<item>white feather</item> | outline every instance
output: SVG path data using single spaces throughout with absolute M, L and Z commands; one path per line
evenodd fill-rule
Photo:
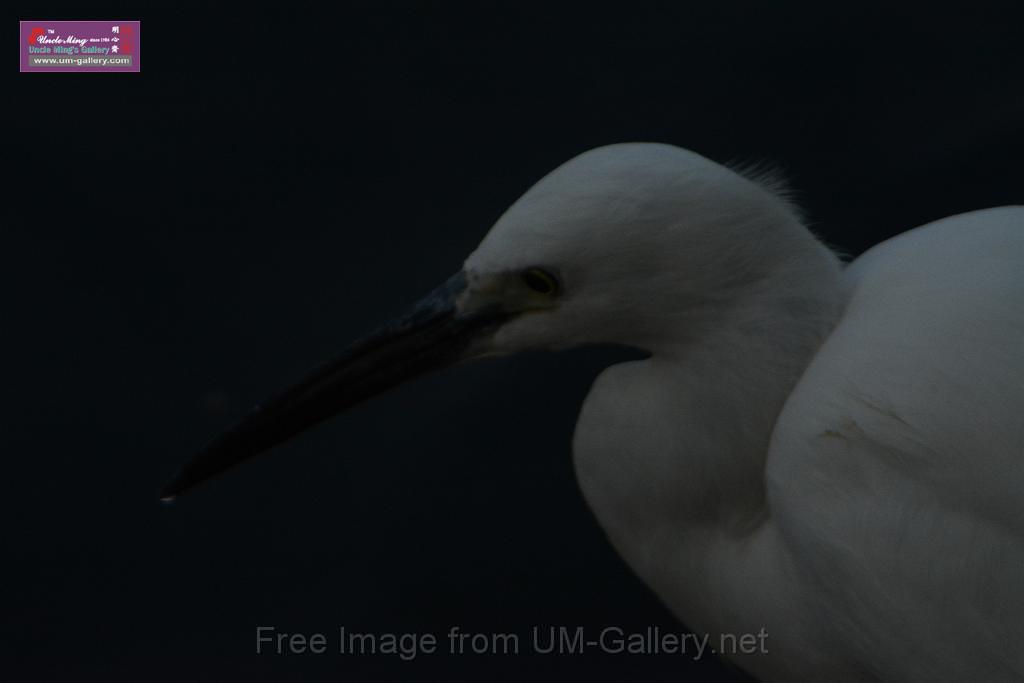
M 772 188 L 685 150 L 658 144 L 629 144 L 595 149 L 560 167 L 533 187 L 504 215 L 465 264 L 471 278 L 543 264 L 564 279 L 564 298 L 554 310 L 524 316 L 500 329 L 494 343 L 500 352 L 614 341 L 644 348 L 651 358 L 611 367 L 600 376 L 586 400 L 577 427 L 573 453 L 582 490 L 613 545 L 686 625 L 710 634 L 768 632 L 768 651 L 736 659 L 764 680 L 1021 680 L 1024 676 L 1024 244 L 1024 208 L 977 211 L 924 226 L 878 246 L 846 267 L 804 227 L 792 204 Z

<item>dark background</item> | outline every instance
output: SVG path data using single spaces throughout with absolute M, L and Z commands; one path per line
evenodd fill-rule
M 784 167 L 820 235 L 852 254 L 915 225 L 964 210 L 1024 201 L 1019 162 L 1024 151 L 1024 13 L 1009 3 L 869 9 L 858 4 L 734 2 L 461 7 L 369 1 L 318 6 L 94 3 L 25 5 L 7 24 L 0 295 L 3 390 L 0 394 L 0 516 L 3 525 L 2 678 L 15 681 L 500 680 L 735 680 L 741 675 L 709 658 L 695 663 L 681 656 L 425 656 L 409 664 L 388 656 L 256 656 L 256 625 L 292 631 L 448 632 L 518 632 L 526 640 L 533 625 L 677 629 L 677 623 L 611 550 L 577 492 L 569 456 L 573 421 L 591 378 L 614 357 L 601 350 L 486 361 L 428 377 L 363 406 L 169 507 L 156 502 L 159 486 L 208 438 L 260 400 L 412 301 L 454 271 L 508 204 L 549 169 L 587 148 L 618 141 L 662 141 L 685 146 L 717 160 L 768 160 Z M 142 19 L 142 74 L 17 74 L 13 22 L 19 19 Z

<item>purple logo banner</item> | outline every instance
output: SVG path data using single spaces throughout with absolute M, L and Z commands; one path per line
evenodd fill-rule
M 140 52 L 141 36 L 140 21 L 70 21 L 31 20 L 20 22 L 21 49 L 20 72 L 141 72 Z

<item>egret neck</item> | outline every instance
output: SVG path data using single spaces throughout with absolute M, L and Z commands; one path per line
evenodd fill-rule
M 778 238 L 764 256 L 776 263 L 729 306 L 689 307 L 644 344 L 651 357 L 610 367 L 600 375 L 584 403 L 574 437 L 574 459 L 581 490 L 614 546 L 632 568 L 689 627 L 712 634 L 741 630 L 752 633 L 767 625 L 773 635 L 798 625 L 768 623 L 784 614 L 799 620 L 799 605 L 779 608 L 781 587 L 796 573 L 772 520 L 764 481 L 766 454 L 778 413 L 807 365 L 838 320 L 845 302 L 840 261 L 790 214 L 774 227 Z

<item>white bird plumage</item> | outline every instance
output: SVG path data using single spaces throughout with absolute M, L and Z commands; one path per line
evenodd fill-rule
M 597 378 L 582 408 L 574 437 L 574 462 L 583 494 L 620 555 L 685 624 L 719 642 L 723 634 L 767 634 L 767 650 L 734 658 L 764 681 L 1004 681 L 1024 679 L 1024 212 L 1024 208 L 992 208 L 943 219 L 890 239 L 847 266 L 810 233 L 780 190 L 682 149 L 663 144 L 622 144 L 587 151 L 542 179 L 502 216 L 459 272 L 402 317 L 351 345 L 345 352 L 214 440 L 163 489 L 167 500 L 329 417 L 425 371 L 479 355 L 612 342 L 643 349 L 648 358 L 611 366 Z
M 557 307 L 514 318 L 497 331 L 490 350 L 504 352 L 602 342 L 623 343 L 651 352 L 649 359 L 612 366 L 597 379 L 582 409 L 573 443 L 580 488 L 612 543 L 633 569 L 690 628 L 711 634 L 768 631 L 768 651 L 740 658 L 738 663 L 765 680 L 1021 680 L 1024 676 L 1024 238 L 1024 208 L 1009 207 L 972 212 L 931 223 L 884 242 L 846 266 L 804 227 L 797 212 L 777 191 L 686 150 L 659 144 L 622 144 L 591 150 L 551 172 L 509 209 L 465 263 L 471 286 L 492 274 L 541 265 L 558 272 L 566 290 Z

